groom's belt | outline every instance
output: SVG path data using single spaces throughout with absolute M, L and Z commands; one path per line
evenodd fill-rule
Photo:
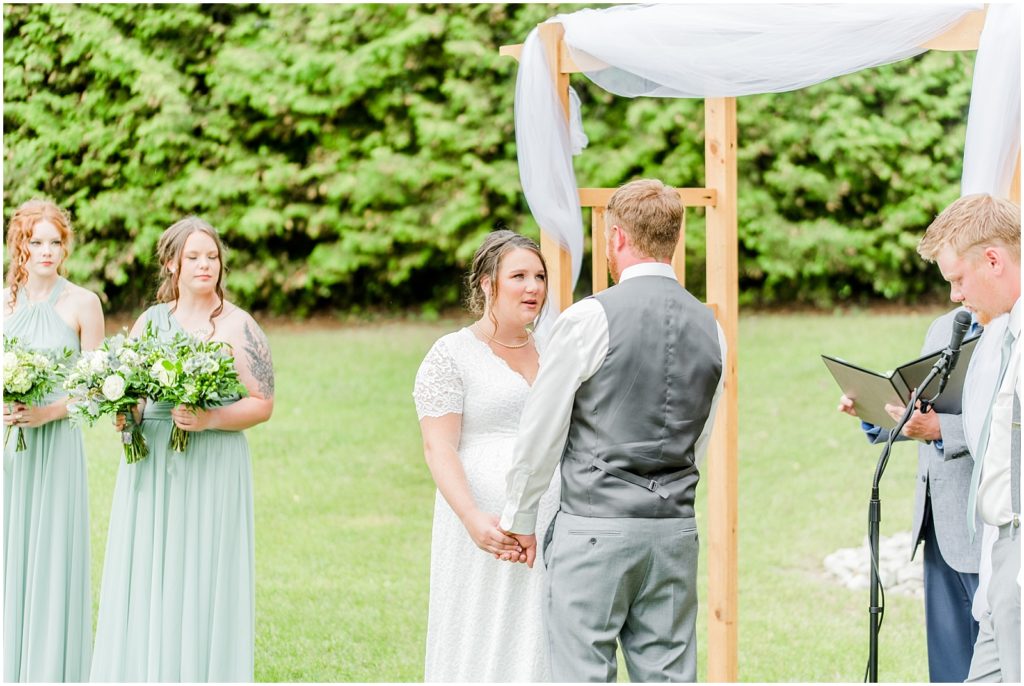
M 663 486 L 683 478 L 697 471 L 697 466 L 693 465 L 683 470 L 660 477 L 656 480 L 639 476 L 611 465 L 599 458 L 594 458 L 591 465 L 610 475 L 630 483 L 647 489 L 664 499 L 668 499 L 671 495 Z

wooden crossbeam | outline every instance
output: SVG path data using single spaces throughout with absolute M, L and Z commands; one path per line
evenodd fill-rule
M 567 47 L 563 41 L 559 46 L 559 72 L 563 74 L 581 73 L 585 70 L 578 66 L 572 58 Z M 499 55 L 511 57 L 518 61 L 521 55 L 523 44 L 513 44 L 499 47 Z M 602 65 L 596 61 L 592 64 L 587 64 L 588 70 L 593 71 L 599 69 Z
M 977 50 L 979 45 L 981 32 L 983 28 L 988 7 L 978 10 L 967 15 L 959 22 L 941 35 L 923 44 L 922 47 L 932 50 L 949 51 L 956 51 Z
M 718 196 L 716 189 L 706 188 L 678 188 L 677 191 L 684 207 L 714 207 L 717 203 Z M 618 189 L 612 188 L 578 188 L 581 207 L 606 207 L 612 195 Z

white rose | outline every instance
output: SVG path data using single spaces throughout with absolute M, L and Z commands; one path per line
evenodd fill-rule
M 114 401 L 118 400 L 124 396 L 126 382 L 122 376 L 115 374 L 107 377 L 102 384 L 102 391 L 105 398 L 110 401 Z
M 100 373 L 106 370 L 106 365 L 105 354 L 101 351 L 90 351 L 89 364 L 90 370 L 94 373 Z
M 17 367 L 18 361 L 16 353 L 9 351 L 4 353 L 4 370 L 5 374 L 10 374 Z
M 171 362 L 167 360 L 158 360 L 152 367 L 150 371 L 152 377 L 156 379 L 162 386 L 172 386 L 176 379 L 176 374 Z

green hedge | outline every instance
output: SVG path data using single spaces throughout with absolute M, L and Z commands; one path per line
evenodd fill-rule
M 102 293 L 109 309 L 135 309 L 152 296 L 155 242 L 163 229 L 186 213 L 197 213 L 219 227 L 230 247 L 231 295 L 247 307 L 301 315 L 320 309 L 443 307 L 458 302 L 460 275 L 482 235 L 498 225 L 538 235 L 519 188 L 513 125 L 515 61 L 497 56 L 498 45 L 520 42 L 534 24 L 577 5 L 47 5 L 4 6 L 4 217 L 29 196 L 48 196 L 71 210 L 79 237 L 71 265 L 72 278 Z M 920 58 L 840 78 L 799 92 L 743 98 L 739 103 L 741 284 L 744 302 L 837 302 L 877 297 L 910 300 L 942 290 L 937 273 L 919 261 L 913 247 L 931 218 L 957 195 L 973 54 L 930 53 Z M 639 175 L 658 176 L 675 185 L 703 186 L 703 111 L 700 101 L 616 98 L 576 76 L 591 145 L 575 163 L 580 186 L 614 186 Z M 691 286 L 701 293 L 703 218 L 696 212 L 688 225 Z

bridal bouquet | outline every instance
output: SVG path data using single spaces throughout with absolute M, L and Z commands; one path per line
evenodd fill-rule
M 26 349 L 16 338 L 4 337 L 3 345 L 4 349 L 4 380 L 3 399 L 5 403 L 21 403 L 27 405 L 38 405 L 57 384 L 62 376 L 61 361 L 71 355 L 67 349 L 60 356 Z M 10 426 L 6 427 L 4 443 L 6 447 L 12 427 L 17 430 L 16 451 L 20 452 L 28 449 L 22 428 Z
M 153 362 L 150 372 L 152 378 L 151 397 L 157 400 L 186 406 L 192 409 L 204 409 L 221 404 L 225 400 L 247 395 L 247 390 L 239 379 L 229 345 L 222 342 L 201 340 L 195 337 L 179 333 Z M 184 452 L 188 442 L 188 433 L 174 425 L 171 433 L 170 448 L 177 452 Z
M 148 447 L 132 412 L 140 400 L 146 397 L 152 382 L 149 372 L 152 358 L 159 356 L 159 344 L 150 326 L 142 336 L 133 340 L 121 333 L 105 339 L 96 350 L 84 352 L 66 377 L 65 386 L 70 398 L 69 411 L 73 419 L 91 424 L 105 414 L 125 414 L 127 424 L 121 435 L 126 463 L 131 464 L 148 456 Z

